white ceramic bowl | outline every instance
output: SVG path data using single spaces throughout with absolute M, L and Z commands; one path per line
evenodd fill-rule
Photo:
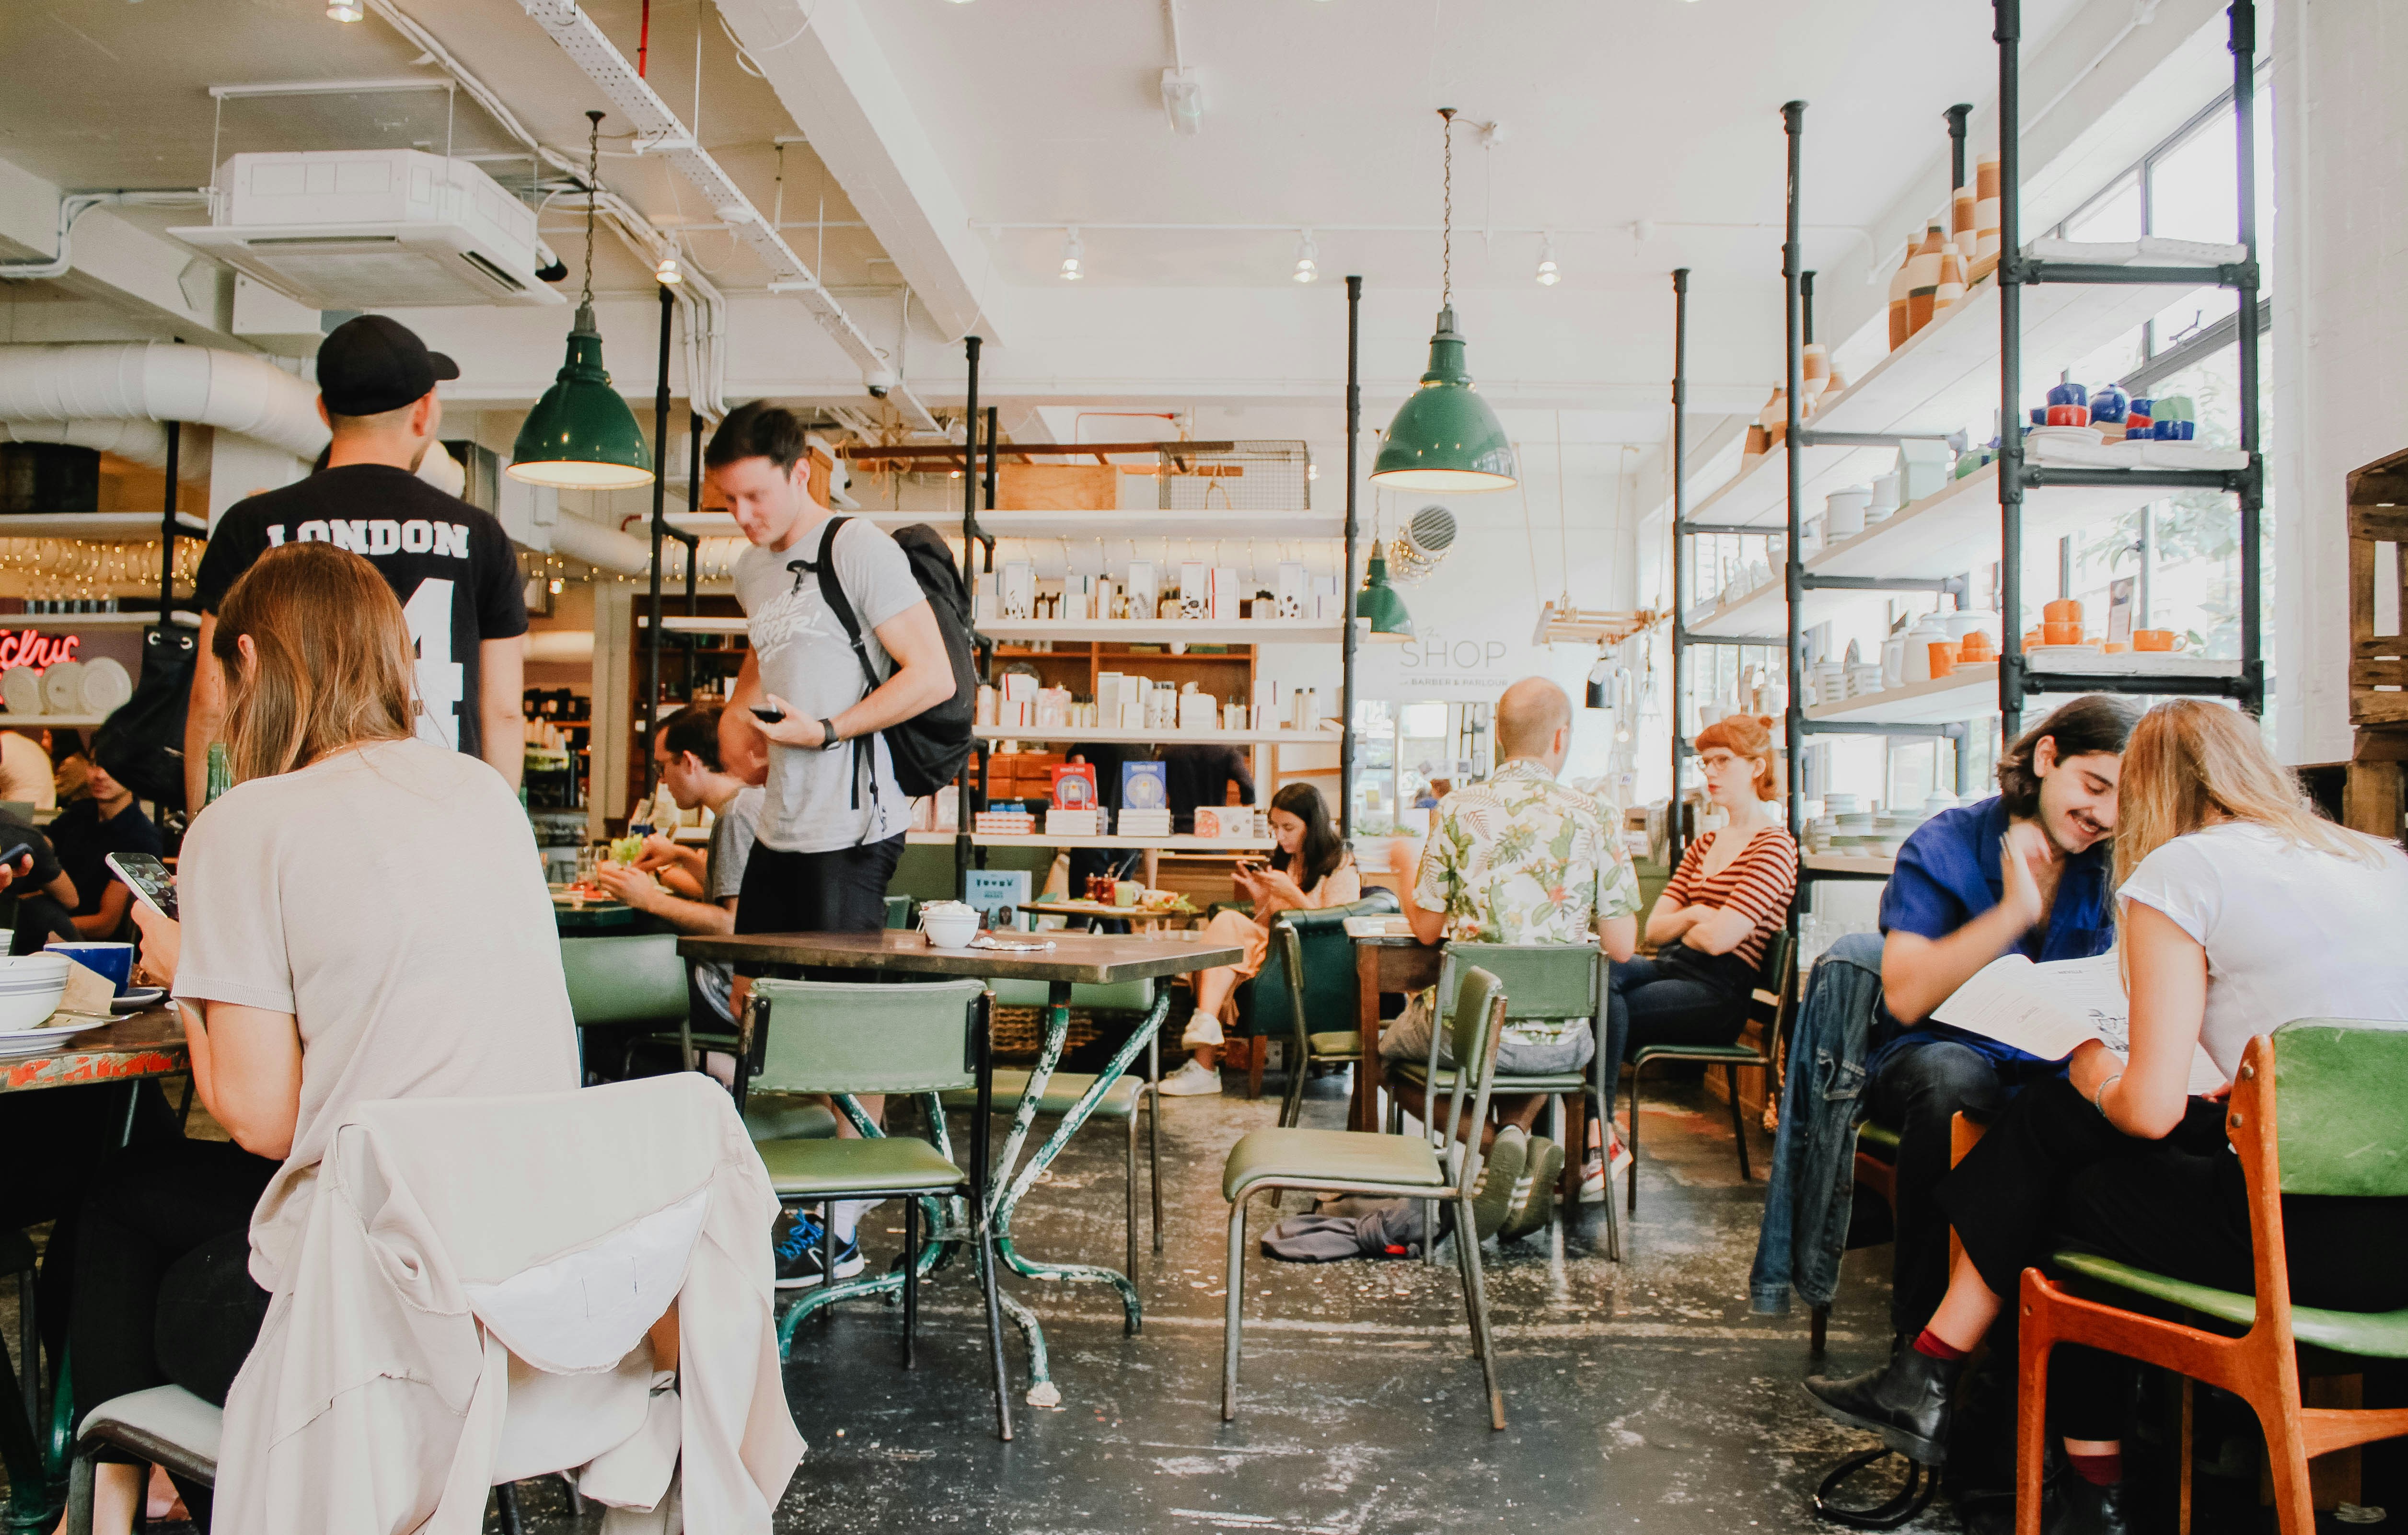
M 35 1028 L 56 1011 L 64 992 L 71 963 L 62 954 L 37 954 L 0 959 L 0 1032 Z
M 924 914 L 922 925 L 930 944 L 934 947 L 954 949 L 967 947 L 978 932 L 979 917 L 975 911 L 965 912 L 945 912 Z

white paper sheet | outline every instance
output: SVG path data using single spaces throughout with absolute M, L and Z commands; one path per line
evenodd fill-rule
M 2036 964 L 2021 954 L 2008 954 L 1985 967 L 1932 1011 L 1935 1021 L 1996 1040 L 2042 1059 L 2063 1059 L 2086 1042 L 2096 1039 L 2120 1056 L 2128 1058 L 2128 1006 L 2114 952 L 2088 958 Z M 2224 1086 L 2227 1079 L 2201 1046 L 2196 1047 L 2186 1091 L 2195 1096 Z

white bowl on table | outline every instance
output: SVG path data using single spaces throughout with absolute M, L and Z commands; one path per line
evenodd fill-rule
M 47 953 L 0 958 L 0 1033 L 35 1028 L 57 1011 L 72 965 L 65 955 Z

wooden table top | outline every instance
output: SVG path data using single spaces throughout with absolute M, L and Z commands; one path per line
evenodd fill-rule
M 682 957 L 725 963 L 772 963 L 905 973 L 1108 984 L 1239 963 L 1244 956 L 1240 947 L 1187 941 L 1168 938 L 1054 932 L 1028 937 L 1053 942 L 1052 950 L 1035 953 L 934 948 L 917 931 L 891 929 L 869 933 L 802 933 L 691 937 L 680 940 L 679 953 Z
M 1420 940 L 1412 934 L 1405 917 L 1400 914 L 1344 918 L 1343 926 L 1347 935 L 1355 944 L 1403 947 L 1418 945 Z
M 133 1014 L 93 1030 L 63 1039 L 56 1049 L 43 1054 L 0 1059 L 0 1093 L 179 1074 L 190 1068 L 182 1025 L 173 1009 L 162 1007 Z

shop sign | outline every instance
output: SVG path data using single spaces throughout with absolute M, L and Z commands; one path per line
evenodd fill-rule
M 14 634 L 0 628 L 0 669 L 20 666 L 29 667 L 39 671 L 58 663 L 74 660 L 82 638 L 77 635 L 46 635 L 31 628 Z
M 1493 633 L 1432 627 L 1401 643 L 1357 647 L 1358 661 L 1368 656 L 1394 663 L 1390 674 L 1396 698 L 1469 697 L 1491 700 L 1526 670 L 1526 645 L 1517 645 Z

